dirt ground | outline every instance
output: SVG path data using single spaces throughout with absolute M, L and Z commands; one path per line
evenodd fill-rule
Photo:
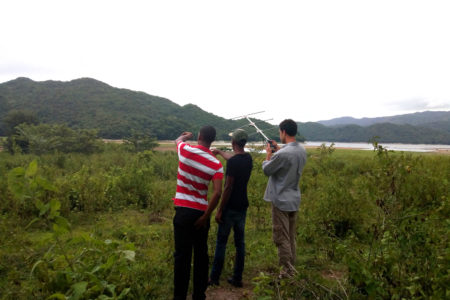
M 223 282 L 220 286 L 212 287 L 208 287 L 206 294 L 208 300 L 230 300 L 249 299 L 253 299 L 253 293 L 251 287 L 249 283 L 244 282 L 244 288 L 236 288 L 232 286 L 225 282 Z

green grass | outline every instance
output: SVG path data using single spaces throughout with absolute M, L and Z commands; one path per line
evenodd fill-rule
M 443 298 L 447 290 L 449 262 L 449 175 L 450 155 L 437 155 L 326 149 L 308 150 L 308 162 L 301 181 L 302 201 L 298 218 L 298 275 L 291 279 L 277 281 L 278 265 L 277 251 L 272 241 L 271 206 L 262 199 L 267 180 L 260 169 L 264 155 L 254 154 L 254 168 L 249 185 L 250 208 L 247 215 L 245 283 L 256 299 L 314 299 Z M 74 298 L 77 283 L 86 284 L 85 297 L 112 296 L 112 286 L 117 297 L 122 291 L 130 299 L 167 299 L 173 291 L 173 235 L 172 220 L 174 213 L 171 198 L 175 192 L 177 159 L 174 152 L 147 152 L 135 154 L 122 151 L 119 145 L 111 145 L 104 153 L 88 155 L 78 154 L 61 154 L 37 156 L 0 154 L 0 287 L 0 299 L 44 299 L 57 293 Z M 46 213 L 40 221 L 27 228 L 28 223 L 39 213 L 34 204 L 37 200 L 47 203 L 55 199 L 61 203 L 60 213 L 71 223 L 71 231 L 56 234 L 52 227 L 53 222 Z M 10 189 L 15 185 L 9 175 L 15 167 L 27 167 L 36 158 L 38 165 L 35 177 L 24 178 L 26 185 L 17 195 Z M 222 279 L 231 275 L 234 256 L 233 240 L 230 236 Z M 214 253 L 217 224 L 212 220 L 208 243 L 210 262 Z M 38 177 L 44 178 L 58 188 L 55 192 L 33 186 Z M 18 196 L 29 195 L 33 197 L 20 202 Z M 72 271 L 68 261 L 74 265 Z M 129 257 L 133 252 L 134 260 Z

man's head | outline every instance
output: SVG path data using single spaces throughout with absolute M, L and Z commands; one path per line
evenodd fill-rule
M 232 144 L 237 146 L 240 148 L 244 148 L 245 145 L 248 139 L 248 136 L 244 129 L 238 129 L 234 131 L 232 135 Z
M 297 126 L 296 122 L 291 119 L 286 119 L 280 123 L 279 127 L 280 137 L 280 141 L 285 144 L 287 139 L 290 140 L 295 139 L 295 137 L 297 133 Z
M 199 134 L 198 139 L 199 144 L 203 144 L 205 146 L 209 147 L 216 137 L 216 131 L 214 127 L 209 125 L 207 126 L 203 126 L 200 130 Z

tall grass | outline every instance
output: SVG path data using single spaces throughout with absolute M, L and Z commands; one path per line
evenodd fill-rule
M 267 179 L 261 171 L 262 155 L 254 153 L 254 168 L 249 185 L 250 207 L 248 213 L 246 233 L 247 253 L 244 280 L 256 298 L 277 299 L 358 299 L 443 298 L 448 297 L 449 241 L 450 207 L 449 202 L 450 156 L 405 154 L 388 152 L 381 147 L 373 152 L 336 150 L 324 147 L 308 152 L 308 161 L 301 181 L 302 199 L 298 220 L 298 274 L 292 279 L 277 280 L 277 253 L 271 239 L 271 216 L 269 204 L 262 200 Z M 11 155 L 0 152 L 0 299 L 45 299 L 52 295 L 61 299 L 92 298 L 167 299 L 172 293 L 173 241 L 171 219 L 173 215 L 172 200 L 176 184 L 177 157 L 175 152 L 152 152 L 130 153 L 118 145 L 109 145 L 107 150 L 100 154 Z M 11 179 L 15 168 L 27 170 L 35 159 L 37 163 L 36 175 Z M 224 278 L 232 272 L 234 252 L 231 246 L 227 249 Z M 59 215 L 70 223 L 68 231 L 57 231 L 54 226 Z M 209 254 L 214 254 L 216 225 L 213 221 L 209 239 Z M 55 216 L 49 215 L 53 204 Z M 41 221 L 30 224 L 36 217 Z M 16 185 L 19 178 L 24 185 Z

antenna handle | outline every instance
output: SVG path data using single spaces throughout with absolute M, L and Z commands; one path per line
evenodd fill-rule
M 267 142 L 270 146 L 272 154 L 273 153 L 274 153 L 276 149 L 275 145 L 272 143 L 272 140 L 267 140 Z

